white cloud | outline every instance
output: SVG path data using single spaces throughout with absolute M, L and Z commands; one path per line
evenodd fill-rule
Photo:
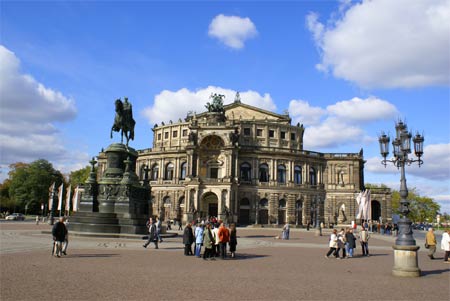
M 331 114 L 348 121 L 367 122 L 392 118 L 399 114 L 395 106 L 388 102 L 377 98 L 372 96 L 368 97 L 370 98 L 364 99 L 356 97 L 350 100 L 341 101 L 327 107 L 327 111 Z
M 375 88 L 414 87 L 438 85 L 448 85 L 450 81 L 450 1 L 444 0 L 423 0 L 419 1 L 403 0 L 392 1 L 388 0 L 369 1 L 365 0 L 351 6 L 337 18 L 332 18 L 327 22 L 327 26 L 319 22 L 317 14 L 312 12 L 306 16 L 306 25 L 312 34 L 321 56 L 321 63 L 316 66 L 321 71 L 331 71 L 335 77 L 341 78 L 355 83 L 366 88 Z
M 227 46 L 236 49 L 240 49 L 244 47 L 244 42 L 249 39 L 254 37 L 258 34 L 255 26 L 253 22 L 248 18 L 243 18 L 236 16 L 227 16 L 220 14 L 215 17 L 210 23 L 208 32 L 209 36 L 216 38 Z
M 365 133 L 363 129 L 357 126 L 347 124 L 345 121 L 335 118 L 328 118 L 321 124 L 316 126 L 312 126 L 305 129 L 304 140 L 305 148 L 310 149 L 324 147 L 335 147 L 339 145 L 360 141 L 365 139 Z
M 307 101 L 301 100 L 291 100 L 289 104 L 289 112 L 291 115 L 297 117 L 295 118 L 302 121 L 300 122 L 306 126 L 311 125 L 318 125 L 322 116 L 326 113 L 326 110 L 319 107 L 315 107 L 311 106 Z
M 362 126 L 369 122 L 374 122 L 395 117 L 397 113 L 396 107 L 387 101 L 371 96 L 365 99 L 356 98 L 340 101 L 333 105 L 329 105 L 326 109 L 310 106 L 308 102 L 303 100 L 291 100 L 289 107 L 289 111 L 294 122 L 295 123 L 299 122 L 307 126 L 305 130 L 304 139 L 305 149 L 311 149 L 319 147 L 332 147 L 360 141 L 365 142 L 371 141 L 374 139 L 368 136 Z
M 184 119 L 188 111 L 193 111 L 199 113 L 206 111 L 205 104 L 212 101 L 209 98 L 212 93 L 216 93 L 225 95 L 224 104 L 228 104 L 233 102 L 237 91 L 214 86 L 209 86 L 192 92 L 188 88 L 183 88 L 177 91 L 164 90 L 157 95 L 155 97 L 153 105 L 144 109 L 142 113 L 148 120 L 150 124 L 172 121 L 177 121 L 179 118 Z M 254 106 L 270 111 L 274 111 L 276 107 L 270 95 L 266 93 L 267 94 L 262 95 L 255 91 L 249 90 L 250 91 L 240 92 L 241 101 L 246 104 Z
M 46 87 L 31 76 L 21 73 L 19 60 L 13 52 L 0 45 L 0 60 L 2 67 L 0 71 L 0 133 L 1 149 L 0 164 L 4 166 L 18 161 L 27 162 L 43 158 L 55 163 L 64 164 L 73 164 L 78 159 L 87 161 L 87 154 L 75 154 L 64 147 L 63 138 L 53 122 L 65 122 L 75 118 L 77 111 L 74 100 L 65 96 L 60 92 Z

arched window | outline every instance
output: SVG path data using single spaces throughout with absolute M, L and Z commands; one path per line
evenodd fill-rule
M 294 183 L 297 184 L 302 184 L 302 167 L 297 165 L 297 166 L 294 167 Z
M 181 171 L 180 175 L 180 179 L 184 180 L 186 178 L 187 172 L 187 162 L 183 162 L 181 165 L 180 171 Z
M 316 172 L 314 168 L 312 167 L 310 167 L 309 174 L 309 179 L 310 185 L 317 185 L 316 174 Z
M 251 165 L 248 163 L 242 163 L 240 167 L 240 177 L 242 181 L 251 181 Z
M 166 196 L 163 200 L 164 207 L 165 206 L 171 206 L 171 200 L 169 196 Z
M 286 167 L 283 165 L 278 165 L 277 172 L 277 179 L 278 183 L 286 183 Z
M 174 169 L 174 165 L 172 163 L 168 163 L 166 166 L 165 175 L 165 179 L 167 180 L 171 180 L 173 179 Z
M 151 172 L 151 180 L 156 181 L 158 179 L 159 175 L 159 168 L 158 164 L 154 164 L 152 167 Z
M 281 199 L 279 202 L 279 209 L 286 209 L 286 201 L 285 199 Z
M 248 206 L 250 205 L 250 201 L 246 198 L 244 198 L 240 200 L 240 204 L 241 208 L 243 206 Z
M 269 168 L 267 164 L 261 164 L 259 168 L 259 181 L 262 182 L 269 182 Z
M 261 208 L 267 208 L 268 206 L 268 200 L 265 198 L 264 198 L 260 200 L 259 205 Z

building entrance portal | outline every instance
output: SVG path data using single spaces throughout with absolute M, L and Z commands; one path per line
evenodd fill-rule
M 209 203 L 208 206 L 208 214 L 209 216 L 213 216 L 217 217 L 218 215 L 218 204 L 216 203 Z
M 381 207 L 380 202 L 376 201 L 377 200 L 372 200 L 371 203 L 371 215 L 372 220 L 377 221 L 378 221 L 381 215 Z
M 209 217 L 213 216 L 217 217 L 219 213 L 218 210 L 218 199 L 217 195 L 211 192 L 207 192 L 209 193 L 205 193 L 202 197 L 201 212 L 201 217 Z

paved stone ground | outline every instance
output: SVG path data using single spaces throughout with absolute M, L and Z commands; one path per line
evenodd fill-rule
M 165 239 L 158 250 L 142 248 L 143 240 L 71 237 L 67 256 L 60 258 L 50 256 L 51 238 L 40 231 L 49 230 L 49 225 L 36 225 L 29 223 L 0 223 L 0 300 L 171 300 L 192 299 L 217 300 L 448 300 L 450 296 L 450 264 L 442 263 L 443 253 L 439 250 L 437 254 L 438 260 L 429 260 L 422 248 L 419 254 L 419 265 L 422 271 L 422 278 L 399 278 L 391 276 L 393 263 L 392 238 L 373 235 L 370 241 L 371 256 L 340 260 L 324 258 L 327 248 L 328 236 L 316 237 L 314 231 L 291 230 L 291 241 L 281 241 L 273 238 L 281 231 L 272 229 L 238 229 L 238 250 L 236 259 L 206 261 L 190 256 L 184 256 L 180 237 Z M 356 248 L 356 254 L 360 254 L 361 248 Z

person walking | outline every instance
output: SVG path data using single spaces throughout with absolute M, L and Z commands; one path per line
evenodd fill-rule
M 178 222 L 179 227 L 178 228 L 179 231 L 182 231 L 183 230 L 182 226 L 182 222 L 181 217 Z
M 282 233 L 282 239 L 285 240 L 289 240 L 290 231 L 290 227 L 289 223 L 286 223 L 283 228 Z
M 158 242 L 157 227 L 153 220 L 154 219 L 150 217 L 149 220 L 146 225 L 147 225 L 148 231 L 149 232 L 147 241 L 143 246 L 145 249 L 150 243 L 154 243 L 155 245 L 155 249 L 158 249 Z
M 215 260 L 215 258 L 213 256 L 213 250 L 214 240 L 213 235 L 211 231 L 211 226 L 210 222 L 207 222 L 203 234 L 203 244 L 205 248 L 204 252 L 203 257 L 204 260 L 208 259 L 212 259 Z
M 431 226 L 428 230 L 428 231 L 425 238 L 425 245 L 426 249 L 428 245 L 428 256 L 431 260 L 435 259 L 434 256 L 434 255 L 436 251 L 436 246 L 437 242 L 436 241 L 436 237 L 434 233 L 434 230 Z
M 64 218 L 60 217 L 58 222 L 53 226 L 52 230 L 52 234 L 54 243 L 54 248 L 56 244 L 56 255 L 57 257 L 61 257 L 62 253 L 62 245 L 65 240 L 68 233 L 67 229 L 64 223 Z
M 203 242 L 203 233 L 204 231 L 203 226 L 202 224 L 198 224 L 195 230 L 195 244 L 196 242 L 195 251 L 195 256 L 199 258 L 201 257 L 201 249 Z
M 444 262 L 446 263 L 450 263 L 449 259 L 450 253 L 450 230 L 445 230 L 442 236 L 441 243 L 441 249 L 444 250 L 445 254 L 444 255 Z
M 359 236 L 360 242 L 362 249 L 362 256 L 369 256 L 368 242 L 369 238 L 370 237 L 368 232 L 365 227 L 362 227 L 362 229 L 360 232 Z
M 160 218 L 156 217 L 156 227 L 157 233 L 156 231 L 157 238 L 161 244 L 162 241 L 163 242 L 161 235 L 162 226 L 162 222 L 161 222 Z
M 230 227 L 230 234 L 229 247 L 231 255 L 231 258 L 235 258 L 236 247 L 237 243 L 237 234 L 236 227 L 235 223 L 232 223 Z
M 338 242 L 337 235 L 337 230 L 335 229 L 333 229 L 333 231 L 331 235 L 330 234 L 329 243 L 329 250 L 325 256 L 325 258 L 327 258 L 328 259 L 331 254 L 336 252 L 337 246 L 337 240 Z
M 221 258 L 224 259 L 226 258 L 226 250 L 227 244 L 229 241 L 229 231 L 225 226 L 223 222 L 220 225 L 218 233 L 219 239 L 220 248 Z
M 186 256 L 193 255 L 191 246 L 194 241 L 194 237 L 191 224 L 189 222 L 184 229 L 183 238 L 183 244 L 185 245 L 184 254 Z

